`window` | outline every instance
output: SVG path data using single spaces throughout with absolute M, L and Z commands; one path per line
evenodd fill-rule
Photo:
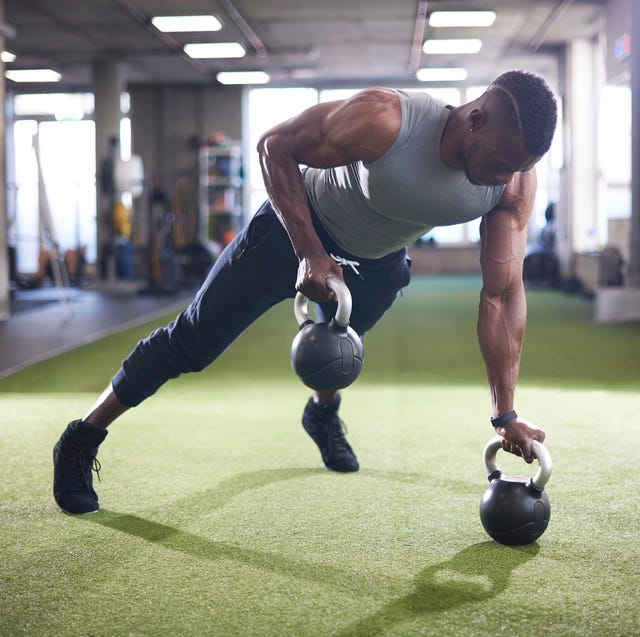
M 27 117 L 45 116 L 52 117 L 59 121 L 66 120 L 80 120 L 94 112 L 94 94 L 22 94 L 14 96 L 14 115 L 18 117 L 29 116 Z
M 87 260 L 95 261 L 95 223 L 96 209 L 95 186 L 95 130 L 93 121 L 71 121 L 67 122 L 20 120 L 14 124 L 16 213 L 12 237 L 16 245 L 17 265 L 19 272 L 37 272 L 39 246 L 45 238 L 40 235 L 39 218 L 40 208 L 38 192 L 39 175 L 33 144 L 36 138 L 40 151 L 40 165 L 54 232 L 61 249 L 65 250 L 83 245 L 87 246 Z
M 622 219 L 629 218 L 631 213 L 631 89 L 626 86 L 607 86 L 602 91 L 600 107 L 600 128 L 601 132 L 600 143 L 601 170 L 605 184 L 604 203 L 604 214 L 607 219 Z
M 34 273 L 38 271 L 38 257 L 40 245 L 47 246 L 47 237 L 43 236 L 40 226 L 40 214 L 42 207 L 39 195 L 39 174 L 34 147 L 35 142 L 39 150 L 42 178 L 56 240 L 63 251 L 85 245 L 88 262 L 95 261 L 96 245 L 95 123 L 86 117 L 94 112 L 93 94 L 27 94 L 14 96 L 14 120 L 12 129 L 14 162 L 13 182 L 7 185 L 12 198 L 8 201 L 11 222 L 8 232 L 9 242 L 16 246 L 17 268 L 20 273 Z
M 274 89 L 265 88 L 250 90 L 248 101 L 249 105 L 248 132 L 248 148 L 245 148 L 245 156 L 249 158 L 245 163 L 246 178 L 248 182 L 249 216 L 254 214 L 267 197 L 256 148 L 261 135 L 275 125 L 299 113 L 309 107 L 317 103 L 318 98 L 316 89 L 304 88 Z
M 246 176 L 248 195 L 249 215 L 253 215 L 266 197 L 266 193 L 257 155 L 255 151 L 260 136 L 271 127 L 297 114 L 316 103 L 349 98 L 361 89 L 354 88 L 324 89 L 317 91 L 311 88 L 288 88 L 282 89 L 258 88 L 250 90 L 248 100 L 247 133 L 244 137 L 249 141 L 245 148 L 246 164 Z M 476 219 L 460 225 L 437 227 L 425 236 L 425 240 L 432 239 L 441 244 L 462 244 L 478 242 L 480 220 Z M 403 89 L 409 92 L 426 92 L 448 104 L 455 106 L 477 98 L 486 90 L 486 86 L 468 86 L 464 93 L 454 88 L 432 87 L 428 88 L 414 87 Z M 538 168 L 539 184 L 545 191 L 537 198 L 534 216 L 539 216 L 544 224 L 544 210 L 549 199 L 548 188 L 549 165 L 545 165 Z M 562 136 L 559 132 L 556 137 L 560 144 Z

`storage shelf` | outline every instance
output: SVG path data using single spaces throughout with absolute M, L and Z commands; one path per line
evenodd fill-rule
M 225 246 L 241 228 L 243 208 L 242 203 L 242 189 L 243 183 L 241 145 L 237 141 L 223 146 L 205 146 L 200 149 L 199 158 L 200 236 L 202 241 L 215 241 Z

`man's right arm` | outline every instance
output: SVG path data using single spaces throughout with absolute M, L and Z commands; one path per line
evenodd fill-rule
M 513 411 L 515 387 L 519 371 L 526 321 L 526 300 L 522 277 L 522 267 L 525 251 L 527 222 L 531 213 L 535 195 L 536 181 L 535 170 L 517 173 L 507 187 L 499 204 L 481 220 L 481 263 L 483 283 L 480 299 L 477 329 L 480 347 L 487 371 L 492 405 L 492 417 L 497 418 Z M 532 440 L 544 441 L 545 433 L 533 424 L 517 416 L 495 429 L 504 438 L 503 447 L 506 451 L 523 456 L 527 462 L 533 462 Z
M 303 180 L 299 166 L 303 165 L 319 168 L 330 168 L 358 161 L 371 162 L 382 156 L 395 140 L 400 127 L 400 105 L 395 95 L 387 89 L 370 89 L 361 92 L 349 100 L 319 104 L 266 132 L 260 140 L 258 150 L 265 185 L 273 207 L 288 235 L 300 263 L 295 287 L 313 301 L 327 301 L 332 295 L 325 282 L 330 275 L 342 278 L 341 269 L 326 253 L 313 228 Z

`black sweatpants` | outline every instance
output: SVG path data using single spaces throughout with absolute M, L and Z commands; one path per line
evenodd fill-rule
M 284 299 L 294 297 L 298 263 L 287 234 L 267 200 L 248 224 L 225 249 L 215 263 L 191 304 L 167 326 L 156 330 L 140 342 L 123 362 L 121 368 L 112 379 L 112 386 L 118 399 L 128 407 L 136 406 L 153 393 L 168 380 L 183 373 L 201 371 L 217 358 L 245 329 L 270 308 Z M 346 253 L 336 245 L 313 215 L 315 228 L 327 252 L 360 263 L 357 274 L 349 267 L 343 268 L 344 278 L 352 296 L 353 304 L 350 326 L 362 336 L 377 322 L 392 304 L 400 289 L 409 284 L 409 261 L 405 248 L 378 259 L 362 259 Z M 336 302 L 327 302 L 316 308 L 316 320 L 328 320 L 335 312 Z

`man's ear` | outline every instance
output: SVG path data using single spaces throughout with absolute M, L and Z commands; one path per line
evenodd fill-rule
M 468 123 L 470 132 L 473 132 L 481 127 L 483 123 L 484 119 L 482 111 L 478 108 L 473 108 L 468 116 Z

